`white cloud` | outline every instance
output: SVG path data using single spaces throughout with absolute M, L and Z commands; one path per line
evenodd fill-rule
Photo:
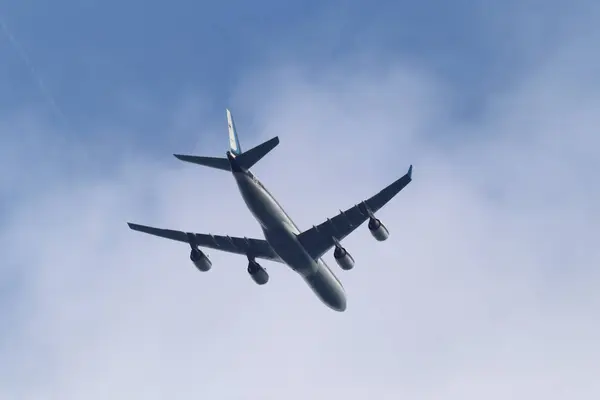
M 159 398 L 211 397 L 228 398 L 322 398 L 333 395 L 348 398 L 474 399 L 479 398 L 598 398 L 600 390 L 596 377 L 600 374 L 597 315 L 600 310 L 597 237 L 599 193 L 593 173 L 599 166 L 597 129 L 600 92 L 591 82 L 594 68 L 578 68 L 581 60 L 596 63 L 576 46 L 541 64 L 503 93 L 491 94 L 484 116 L 474 121 L 455 120 L 450 112 L 453 94 L 432 76 L 398 62 L 355 69 L 332 65 L 318 78 L 298 68 L 276 68 L 248 79 L 233 103 L 234 114 L 253 115 L 252 124 L 237 123 L 245 148 L 276 134 L 282 144 L 256 167 L 256 172 L 303 229 L 372 194 L 415 164 L 414 182 L 379 214 L 392 233 L 389 242 L 376 243 L 363 228 L 345 240 L 357 261 L 355 270 L 345 273 L 328 257 L 349 294 L 348 310 L 340 315 L 323 306 L 299 278 L 279 265 L 264 263 L 273 278 L 266 287 L 257 287 L 245 273 L 245 258 L 210 251 L 215 268 L 205 275 L 193 269 L 185 246 L 128 231 L 125 221 L 206 232 L 253 236 L 261 235 L 228 174 L 177 163 L 158 163 L 139 154 L 134 161 L 127 157 L 112 165 L 110 177 L 97 176 L 99 159 L 73 161 L 81 169 L 94 165 L 92 180 L 81 171 L 65 184 L 55 183 L 52 190 L 36 191 L 9 218 L 2 231 L 5 262 L 1 275 L 22 273 L 19 302 L 7 308 L 17 315 L 13 326 L 4 329 L 5 349 L 1 362 L 0 397 L 32 399 Z M 228 145 L 223 121 L 222 146 Z M 165 155 L 182 149 L 164 149 Z

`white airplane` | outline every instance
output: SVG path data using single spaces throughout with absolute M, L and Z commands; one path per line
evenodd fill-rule
M 193 233 L 152 227 L 129 223 L 129 227 L 134 230 L 186 243 L 191 246 L 190 259 L 201 272 L 211 270 L 212 262 L 198 247 L 204 247 L 247 256 L 248 262 L 247 270 L 256 284 L 263 285 L 269 281 L 269 274 L 255 259 L 264 259 L 285 264 L 301 276 L 322 302 L 334 310 L 343 312 L 347 305 L 346 294 L 341 283 L 322 259 L 323 255 L 335 246 L 334 259 L 344 271 L 354 267 L 354 259 L 339 242 L 368 219 L 368 228 L 373 237 L 379 241 L 385 241 L 389 235 L 388 229 L 373 215 L 412 181 L 412 164 L 406 174 L 370 198 L 346 210 L 318 225 L 301 232 L 276 200 L 249 169 L 279 144 L 279 138 L 275 137 L 245 152 L 241 149 L 231 112 L 227 109 L 230 149 L 223 158 L 182 155 L 174 154 L 179 160 L 232 172 L 242 196 L 248 208 L 260 225 L 266 240 Z

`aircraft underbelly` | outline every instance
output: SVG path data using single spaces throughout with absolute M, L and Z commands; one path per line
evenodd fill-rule
M 293 233 L 284 227 L 280 228 L 263 229 L 265 237 L 273 249 L 283 261 L 300 274 L 304 276 L 314 272 L 318 267 L 317 263 L 313 260 L 310 257 L 302 247 Z
M 271 196 L 256 185 L 250 182 L 240 179 L 239 184 L 242 196 L 247 206 L 250 211 L 260 224 L 264 233 L 266 239 L 274 250 L 285 263 L 304 276 L 317 268 L 315 261 L 308 255 L 297 239 L 296 235 L 293 233 L 294 228 L 281 208 L 271 197 Z
M 242 184 L 240 187 L 243 198 L 248 208 L 253 215 L 259 222 L 263 228 L 275 227 L 276 226 L 281 225 L 281 213 L 277 204 L 264 192 L 254 185 L 248 184 Z
M 285 262 L 298 273 L 299 273 L 308 285 L 323 303 L 336 310 L 341 311 L 346 308 L 346 297 L 343 287 L 331 270 L 327 267 L 323 261 L 316 261 L 311 258 L 297 240 L 294 234 L 288 230 L 284 229 L 279 231 L 275 230 L 265 230 L 265 236 L 275 251 L 281 258 Z
M 278 204 L 270 195 L 255 184 L 241 178 L 238 183 L 243 198 L 249 210 L 261 225 L 266 239 L 274 250 L 283 261 L 301 276 L 323 303 L 336 310 L 343 311 L 346 307 L 346 298 L 343 287 L 331 271 L 322 260 L 314 260 L 301 245 L 296 235 L 297 228 Z
M 320 262 L 323 265 L 320 265 L 316 272 L 306 277 L 305 280 L 309 286 L 320 299 L 324 303 L 333 309 L 339 311 L 344 311 L 346 308 L 346 295 L 342 286 L 332 272 L 324 263 Z

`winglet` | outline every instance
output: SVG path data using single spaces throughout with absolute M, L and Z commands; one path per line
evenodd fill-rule
M 407 175 L 408 177 L 412 179 L 412 175 L 413 165 L 411 164 L 408 170 Z

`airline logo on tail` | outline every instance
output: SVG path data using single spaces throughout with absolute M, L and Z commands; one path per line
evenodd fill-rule
M 234 121 L 231 113 L 229 109 L 227 109 L 228 130 L 229 134 L 229 141 L 231 153 L 239 156 L 242 152 L 239 142 L 236 130 Z

